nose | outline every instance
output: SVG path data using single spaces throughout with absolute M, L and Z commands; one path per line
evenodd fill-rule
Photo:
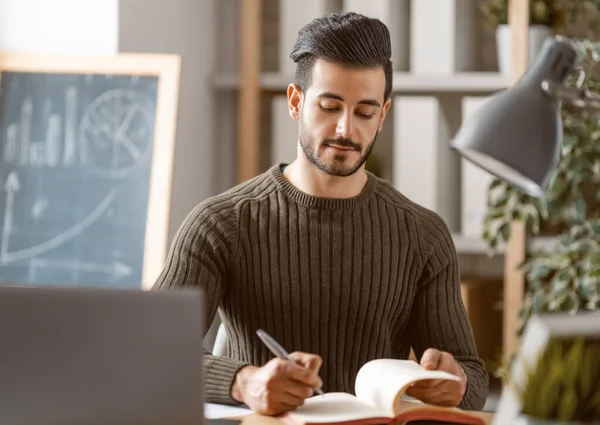
M 338 120 L 336 130 L 336 134 L 341 137 L 350 139 L 352 138 L 353 124 L 351 114 L 345 112 Z

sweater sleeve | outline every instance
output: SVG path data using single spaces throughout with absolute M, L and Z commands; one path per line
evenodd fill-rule
M 212 323 L 228 283 L 228 269 L 235 249 L 236 235 L 234 215 L 219 213 L 218 208 L 214 203 L 205 202 L 199 205 L 189 214 L 178 230 L 172 244 L 164 267 L 153 288 L 155 290 L 170 290 L 187 287 L 196 287 L 202 289 L 205 309 L 204 320 L 205 334 Z M 238 404 L 231 396 L 231 390 L 237 371 L 247 364 L 230 358 L 215 356 L 205 349 L 203 355 L 203 369 L 205 385 L 205 401 L 226 404 Z
M 478 356 L 471 325 L 462 299 L 457 256 L 450 232 L 441 218 L 435 216 L 423 226 L 422 249 L 426 253 L 423 257 L 422 271 L 418 284 L 417 293 L 411 316 L 411 321 L 409 329 L 413 329 L 412 344 L 416 356 L 419 360 L 426 349 L 433 348 L 450 353 L 463 368 L 467 376 L 467 388 L 459 407 L 468 410 L 481 410 L 484 406 L 489 392 L 489 378 L 483 362 Z

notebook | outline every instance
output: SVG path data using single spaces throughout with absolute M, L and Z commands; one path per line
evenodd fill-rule
M 410 400 L 403 397 L 410 384 L 421 380 L 434 379 L 460 380 L 460 378 L 447 372 L 427 370 L 412 360 L 378 359 L 367 363 L 360 369 L 355 381 L 355 395 L 341 392 L 328 393 L 307 399 L 302 406 L 281 416 L 282 420 L 291 425 L 328 424 L 346 424 L 359 425 L 392 423 L 401 424 L 424 420 L 461 424 L 485 425 L 484 419 L 475 412 L 464 411 L 460 409 L 430 405 L 416 400 Z

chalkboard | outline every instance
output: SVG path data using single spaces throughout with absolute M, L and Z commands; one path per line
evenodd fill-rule
M 7 55 L 0 58 L 0 178 L 4 190 L 0 202 L 1 231 L 0 250 L 0 284 L 103 286 L 126 288 L 149 288 L 162 267 L 167 249 L 167 235 L 179 68 L 179 57 L 167 55 L 120 55 L 100 58 L 66 57 L 56 58 L 25 55 Z

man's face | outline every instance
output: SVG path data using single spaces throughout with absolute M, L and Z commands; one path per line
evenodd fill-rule
M 312 84 L 304 94 L 293 84 L 288 91 L 290 114 L 299 121 L 299 143 L 306 158 L 314 165 L 327 174 L 338 176 L 350 176 L 363 167 L 374 145 L 376 137 L 382 126 L 385 116 L 390 105 L 390 100 L 384 103 L 385 75 L 382 68 L 369 70 L 344 68 L 319 59 L 314 66 Z

